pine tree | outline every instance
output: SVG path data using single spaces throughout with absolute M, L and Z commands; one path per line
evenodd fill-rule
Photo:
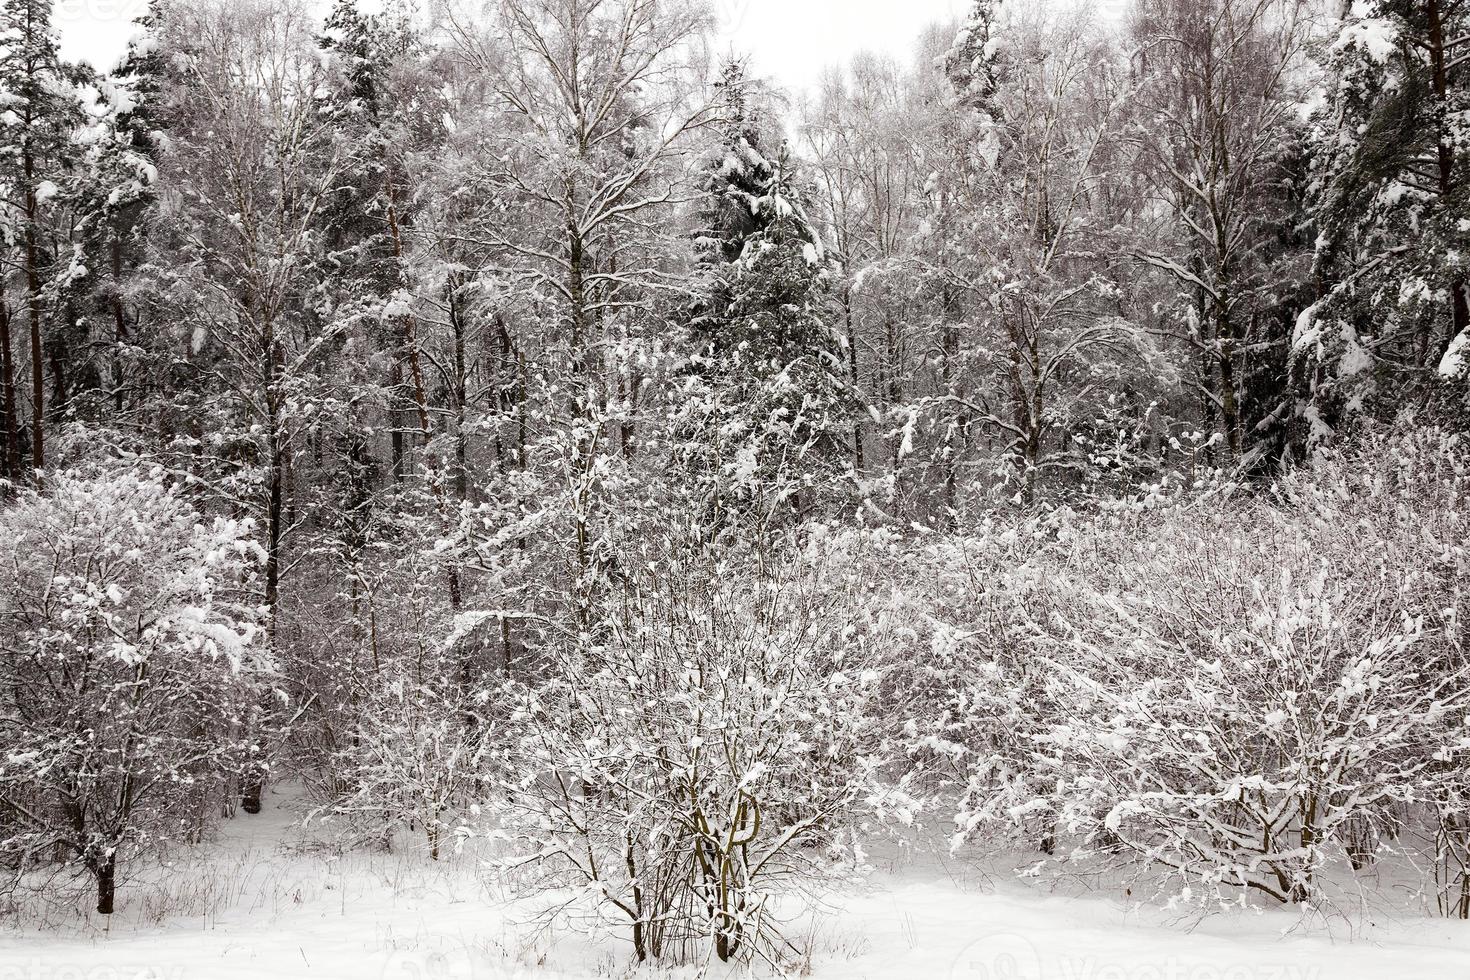
M 157 166 L 161 123 L 156 102 L 172 70 L 159 51 L 158 29 L 167 11 L 163 0 L 155 0 L 137 23 L 140 32 L 130 41 L 124 57 L 112 76 L 87 78 L 86 90 L 99 93 L 88 113 L 92 121 L 86 129 L 71 189 L 78 217 L 76 225 L 85 265 L 93 272 L 80 283 L 88 295 L 79 297 L 79 305 L 90 305 L 90 313 L 110 327 L 110 338 L 87 336 L 86 347 L 111 349 L 106 381 L 98 380 L 108 391 L 104 406 L 113 425 L 122 421 L 130 388 L 137 397 L 145 383 L 139 378 L 128 378 L 129 367 L 140 371 L 147 351 L 135 334 L 140 314 L 129 310 L 129 294 L 137 274 L 146 261 L 148 211 L 156 201 Z
M 45 466 L 45 435 L 46 281 L 53 264 L 46 255 L 45 224 L 50 201 L 57 196 L 69 129 L 75 117 L 75 107 L 64 98 L 64 75 L 58 52 L 58 40 L 51 23 L 51 0 L 6 0 L 0 11 L 0 179 L 4 188 L 6 210 L 15 217 L 11 233 L 19 249 L 30 343 L 31 397 L 30 464 L 35 471 Z
M 806 311 L 812 269 L 826 262 L 817 232 L 807 214 L 805 196 L 793 157 L 784 142 L 771 158 L 759 113 L 752 106 L 752 86 L 740 61 L 730 61 L 723 69 L 719 88 L 724 126 L 721 139 L 706 157 L 699 185 L 702 192 L 694 250 L 701 268 L 705 296 L 694 316 L 696 341 L 723 353 L 753 342 L 762 355 L 786 360 L 817 337 L 796 323 L 784 323 L 798 310 Z M 764 289 L 775 287 L 778 279 L 785 285 L 774 294 L 762 296 Z
M 408 456 L 406 430 L 415 429 L 425 444 L 431 437 L 426 385 L 414 315 L 395 298 L 411 285 L 405 241 L 413 219 L 408 207 L 411 191 L 407 157 L 422 140 L 423 120 L 442 115 L 413 104 L 415 92 L 402 93 L 394 76 L 395 66 L 409 64 L 419 43 L 405 14 L 393 7 L 381 15 L 364 15 L 354 0 L 337 0 L 318 39 L 319 48 L 333 60 L 332 83 L 318 93 L 318 110 L 331 128 L 347 167 L 322 216 L 330 266 L 339 271 L 329 301 L 338 319 L 373 322 L 382 335 L 373 338 L 373 344 L 390 352 L 385 389 L 389 400 L 392 473 L 401 482 L 407 474 Z
M 729 282 L 730 299 L 721 336 L 715 338 L 717 349 L 745 348 L 780 371 L 807 355 L 833 355 L 834 340 L 819 302 L 828 259 L 806 212 L 793 158 L 784 145 L 774 162 L 772 175 L 762 195 L 750 201 L 755 228 L 745 241 Z

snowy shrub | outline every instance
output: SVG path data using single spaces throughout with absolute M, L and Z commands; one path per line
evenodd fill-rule
M 1283 481 L 1282 497 L 1295 521 L 1305 527 L 1319 548 L 1344 556 L 1343 567 L 1360 591 L 1374 591 L 1377 583 L 1394 582 L 1401 606 L 1423 622 L 1414 660 L 1430 676 L 1464 673 L 1470 665 L 1465 644 L 1463 621 L 1470 570 L 1470 463 L 1462 435 L 1439 428 L 1402 424 L 1392 429 L 1367 429 L 1348 447 L 1319 455 L 1314 464 Z M 1447 914 L 1470 919 L 1470 759 L 1461 748 L 1434 760 L 1425 800 L 1430 808 L 1433 865 L 1438 906 Z M 1448 748 L 1464 742 L 1457 725 L 1449 718 L 1442 739 Z
M 472 792 L 482 775 L 491 730 L 483 718 L 466 710 L 460 699 L 439 689 L 436 685 L 418 682 L 409 676 L 386 682 L 367 704 L 358 707 L 358 719 L 336 765 L 341 778 L 339 794 L 317 810 L 320 815 L 356 817 L 356 826 L 376 825 L 380 838 L 401 823 L 422 831 L 430 859 L 439 860 L 442 844 L 470 804 Z
M 639 960 L 711 953 L 723 960 L 785 958 L 777 900 L 783 893 L 804 891 L 854 856 L 848 836 L 849 821 L 873 788 L 865 720 L 870 692 L 846 658 L 845 611 L 798 572 L 760 574 L 701 556 L 657 555 L 652 549 L 604 600 L 595 628 L 556 647 L 546 683 L 518 688 L 501 830 L 552 885 L 569 888 L 558 911 L 626 923 Z
M 1468 863 L 1464 714 L 1466 670 L 1459 624 L 1466 564 L 1463 455 L 1454 436 L 1428 431 L 1409 436 L 1372 435 L 1361 449 L 1324 457 L 1278 484 L 1270 500 L 1242 503 L 1224 489 L 1145 498 L 1084 517 L 1069 513 L 983 522 L 967 535 L 931 535 L 868 550 L 854 561 L 878 584 L 866 627 L 886 638 L 880 685 L 901 718 L 888 732 L 936 803 L 957 813 L 956 842 L 997 850 L 1019 833 L 1050 852 L 1064 834 L 1073 839 L 1063 861 L 1106 853 L 1168 869 L 1181 881 L 1180 894 L 1212 896 L 1237 886 L 1292 901 L 1311 896 L 1321 867 L 1340 854 L 1361 869 L 1408 818 L 1428 817 L 1435 833 L 1441 906 L 1460 908 Z
M 812 564 L 825 572 L 823 588 L 853 594 L 862 611 L 861 629 L 873 654 L 871 666 L 881 708 L 878 718 L 894 764 L 888 777 L 929 805 L 957 814 L 961 840 L 983 826 L 988 845 L 995 846 L 1000 831 L 1021 830 L 1049 848 L 1051 818 L 1039 809 L 1014 822 L 1007 816 L 1021 786 L 1033 780 L 1033 739 L 1047 713 L 1046 670 L 1028 656 L 1029 616 L 1044 599 L 1045 557 L 1069 518 L 1063 512 L 1045 516 L 989 514 L 966 534 L 927 534 L 905 541 L 888 531 L 842 532 L 818 539 L 810 550 L 821 557 Z
M 0 515 L 0 804 L 13 824 L 2 844 L 5 857 L 22 869 L 56 854 L 95 877 L 99 912 L 111 913 L 120 858 L 196 833 L 219 805 L 219 787 L 232 760 L 237 763 L 242 707 L 251 697 L 249 682 L 270 669 L 257 647 L 254 610 L 238 604 L 238 590 L 262 557 L 246 523 L 220 519 L 205 524 L 184 498 L 154 477 L 124 471 L 97 475 L 52 474 L 42 491 L 26 491 Z
M 1120 848 L 1176 871 L 1190 885 L 1247 887 L 1289 902 L 1311 896 L 1317 871 L 1339 849 L 1358 867 L 1371 860 L 1382 828 L 1408 805 L 1445 797 L 1463 767 L 1442 750 L 1455 743 L 1466 698 L 1466 673 L 1458 638 L 1459 572 L 1450 569 L 1465 532 L 1453 498 L 1439 516 L 1417 515 L 1422 484 L 1393 479 L 1395 467 L 1424 455 L 1424 447 L 1394 443 L 1369 456 L 1328 458 L 1280 487 L 1281 506 L 1220 501 L 1214 508 L 1175 508 L 1144 524 L 1134 514 L 1096 523 L 1057 564 L 1032 648 L 1043 659 L 1057 705 L 1038 741 L 1038 763 L 1058 774 L 1050 799 L 1021 799 L 1014 805 L 1052 807 L 1086 847 Z
M 1122 845 L 1193 880 L 1249 887 L 1286 901 L 1306 898 L 1329 845 L 1340 844 L 1355 820 L 1374 817 L 1388 801 L 1412 802 L 1422 788 L 1439 728 L 1465 700 L 1463 677 L 1434 678 L 1413 663 L 1422 626 L 1416 621 L 1375 620 L 1373 606 L 1347 594 L 1323 566 L 1307 582 L 1216 554 L 1211 564 L 1238 574 L 1236 593 L 1222 580 L 1216 604 L 1196 620 L 1183 588 L 1171 595 L 1143 587 L 1131 595 L 1098 602 L 1074 632 L 1076 667 L 1058 663 L 1055 683 L 1066 690 L 1067 713 L 1053 721 L 1040 743 L 1060 772 L 1057 807 L 1067 828 L 1095 840 L 1105 831 Z

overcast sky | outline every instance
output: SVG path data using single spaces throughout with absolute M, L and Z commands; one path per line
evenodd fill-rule
M 876 51 L 907 60 L 922 29 L 929 23 L 960 15 L 969 5 L 969 0 L 711 0 L 723 27 L 724 43 L 752 56 L 752 71 L 795 90 L 814 84 L 825 66 L 845 62 L 855 51 Z M 146 8 L 146 0 L 56 0 L 56 20 L 66 57 L 85 59 L 100 67 L 110 66 L 124 51 L 132 20 Z M 366 0 L 364 8 L 373 6 L 373 0 Z
M 753 71 L 795 90 L 813 84 L 826 66 L 844 63 L 856 52 L 864 50 L 888 54 L 906 63 L 923 28 L 932 23 L 958 17 L 970 7 L 970 0 L 714 0 L 725 25 L 725 35 L 737 50 L 750 53 Z
M 70 60 L 86 60 L 100 68 L 110 68 L 125 51 L 127 42 L 133 32 L 133 21 L 147 9 L 147 0 L 55 0 L 53 20 L 60 37 L 63 56 Z

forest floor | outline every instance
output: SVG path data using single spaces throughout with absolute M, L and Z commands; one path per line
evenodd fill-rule
M 525 905 L 500 892 L 494 878 L 465 856 L 434 862 L 410 847 L 391 853 L 314 848 L 287 796 L 275 796 L 263 814 L 227 821 L 219 844 L 119 893 L 122 910 L 105 926 L 67 899 L 27 913 L 23 923 L 0 921 L 0 980 L 290 980 L 297 977 L 348 980 L 552 980 L 622 976 L 719 977 L 731 972 L 718 967 L 631 971 L 627 948 L 569 932 L 552 940 L 529 923 Z M 1072 883 L 1066 891 L 986 873 L 953 859 L 895 857 L 860 889 L 827 898 L 824 908 L 793 928 L 791 937 L 810 954 L 802 973 L 823 980 L 1397 980 L 1470 980 L 1470 924 L 1425 916 L 1410 901 L 1362 901 L 1355 910 L 1305 921 L 1298 913 L 1240 911 L 1201 918 L 1139 907 L 1118 889 Z

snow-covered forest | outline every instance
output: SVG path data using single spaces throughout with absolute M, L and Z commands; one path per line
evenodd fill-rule
M 469 891 L 422 914 L 518 924 L 502 960 L 422 963 L 394 976 L 575 976 L 673 969 L 860 976 L 1042 977 L 984 934 L 1040 895 L 1106 931 L 1141 921 L 1167 946 L 1188 926 L 1243 933 L 1230 955 L 1394 927 L 1404 977 L 1470 977 L 1470 609 L 1470 12 L 1466 0 L 1131 0 L 1120 8 L 975 0 L 961 21 L 933 24 L 906 61 L 857 52 L 810 91 L 783 92 L 719 37 L 719 8 L 691 0 L 387 0 L 154 0 L 114 70 L 63 60 L 50 0 L 0 0 L 0 974 L 39 979 L 64 962 L 110 963 L 108 942 L 158 943 L 185 919 L 238 930 L 293 908 L 408 901 L 422 875 Z M 369 976 L 341 957 L 384 951 L 383 911 L 330 957 L 284 926 L 286 963 L 115 973 L 120 976 Z M 1368 974 L 1379 946 L 1289 948 L 1324 980 Z M 958 891 L 875 914 L 873 899 L 937 866 Z M 935 967 L 937 926 L 974 902 L 974 929 Z M 583 974 L 555 957 L 569 942 L 600 951 Z M 240 843 L 276 870 L 258 883 Z

